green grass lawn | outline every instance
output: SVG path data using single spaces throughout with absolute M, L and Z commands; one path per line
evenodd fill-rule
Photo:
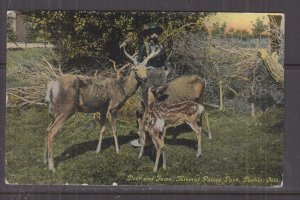
M 137 137 L 133 132 L 137 129 L 134 123 L 118 122 L 117 131 L 121 154 L 116 154 L 110 125 L 107 126 L 102 152 L 97 155 L 95 151 L 98 141 L 99 126 L 93 118 L 93 115 L 77 114 L 71 118 L 58 134 L 54 142 L 54 155 L 57 172 L 53 173 L 49 172 L 43 163 L 43 152 L 45 131 L 51 120 L 46 108 L 36 107 L 29 108 L 9 108 L 7 112 L 6 145 L 6 177 L 9 183 L 30 184 L 75 184 L 110 185 L 115 182 L 121 185 L 155 185 L 159 184 L 176 185 L 248 185 L 263 186 L 278 185 L 282 180 L 282 157 L 283 149 L 282 140 L 283 136 L 281 130 L 271 125 L 282 118 L 282 110 L 274 108 L 262 113 L 258 113 L 255 119 L 246 114 L 242 114 L 231 111 L 221 112 L 210 112 L 210 121 L 213 139 L 209 140 L 205 133 L 202 138 L 202 157 L 196 159 L 196 139 L 194 133 L 189 130 L 169 129 L 167 133 L 166 143 L 167 159 L 167 169 L 163 171 L 161 164 L 157 173 L 152 172 L 154 164 L 155 154 L 151 146 L 147 148 L 142 159 L 138 159 L 139 149 L 131 146 L 129 142 Z

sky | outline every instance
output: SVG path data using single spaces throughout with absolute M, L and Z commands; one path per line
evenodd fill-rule
M 205 22 L 206 26 L 210 29 L 213 23 L 218 22 L 220 23 L 218 24 L 223 24 L 225 21 L 227 24 L 227 30 L 231 29 L 230 28 L 246 30 L 251 33 L 252 32 L 251 30 L 252 26 L 251 22 L 255 22 L 258 17 L 262 19 L 267 26 L 269 22 L 268 18 L 268 14 L 271 14 L 269 13 L 217 13 L 217 14 L 211 17 L 207 20 Z

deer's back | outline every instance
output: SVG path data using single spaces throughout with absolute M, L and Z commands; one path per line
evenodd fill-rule
M 102 80 L 95 80 L 90 83 L 85 87 L 80 87 L 80 94 L 82 97 L 83 102 L 85 105 L 87 110 L 91 110 L 92 113 L 95 110 L 100 110 L 103 108 L 107 108 L 111 100 L 112 101 L 119 102 L 123 102 L 124 97 L 122 89 L 115 78 L 106 78 Z
M 122 92 L 117 83 L 116 79 L 111 78 L 99 79 L 95 79 L 87 76 L 77 75 L 65 75 L 58 79 L 60 93 L 61 93 L 59 101 L 59 105 L 64 106 L 73 106 L 79 108 L 75 110 L 82 112 L 97 112 L 104 108 L 108 106 L 109 102 L 112 98 L 122 98 Z M 81 108 L 80 105 L 80 101 L 81 103 Z
M 162 98 L 159 98 L 158 101 L 162 101 L 168 103 L 175 103 L 185 101 L 194 101 L 200 103 L 204 102 L 203 101 L 203 95 L 205 87 L 205 80 L 198 76 L 194 75 L 190 75 L 186 76 L 183 76 L 175 79 L 168 84 L 168 87 L 162 96 Z

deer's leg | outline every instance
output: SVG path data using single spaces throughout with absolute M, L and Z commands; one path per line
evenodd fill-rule
M 48 131 L 47 129 L 46 133 L 44 141 L 45 141 L 44 144 L 45 142 L 44 149 L 44 154 L 43 158 L 44 162 L 43 160 L 45 167 L 48 163 Z
M 140 133 L 143 135 L 140 135 L 140 141 L 141 147 L 139 155 L 138 159 L 139 157 L 139 159 L 143 156 L 145 144 L 146 136 L 145 132 L 143 130 L 143 133 Z
M 117 118 L 116 113 L 111 113 L 111 117 L 112 131 L 114 139 L 116 151 L 117 154 L 119 154 L 119 148 L 117 136 L 116 131 Z
M 55 172 L 55 169 L 53 157 L 53 140 L 55 136 L 67 120 L 69 119 L 70 115 L 60 114 L 62 115 L 57 116 L 52 125 L 49 126 L 47 130 L 47 151 L 48 167 L 50 171 Z
M 45 146 L 44 144 L 44 164 L 47 165 L 48 163 L 48 133 L 50 129 L 51 128 L 53 123 L 54 123 L 56 118 L 55 118 L 54 114 L 51 114 L 51 119 L 52 117 L 50 124 L 49 123 L 47 130 L 46 128 L 46 133 L 44 141 Z
M 198 142 L 197 153 L 196 157 L 200 157 L 202 152 L 201 151 L 201 128 L 197 125 L 196 121 L 194 122 L 188 123 L 187 121 L 187 123 L 193 130 L 196 135 L 197 139 Z
M 146 136 L 145 138 L 145 134 L 144 132 L 142 138 L 140 138 L 141 150 L 140 148 L 139 158 L 138 156 L 139 159 L 142 158 L 142 157 L 144 153 L 145 140 Z
M 48 132 L 46 131 L 45 139 L 43 140 L 45 141 L 44 144 L 45 142 L 44 148 L 43 159 L 44 165 L 47 165 L 48 163 L 48 159 L 47 154 L 48 156 L 48 145 L 47 138 Z
M 48 134 L 51 129 L 51 128 L 54 123 L 56 118 L 52 117 L 52 120 L 49 125 L 47 129 L 46 130 L 46 134 L 44 140 L 44 145 L 45 143 L 44 148 L 44 154 L 43 158 L 44 160 L 44 164 L 47 165 L 48 163 Z
M 137 117 L 138 129 L 139 141 L 141 145 L 141 147 L 139 155 L 138 159 L 139 157 L 139 160 L 142 156 L 144 152 L 144 148 L 146 139 L 146 134 L 143 126 L 142 119 L 138 118 Z
M 158 168 L 159 160 L 161 153 L 162 149 L 161 142 L 159 138 L 159 132 L 155 130 L 151 130 L 150 133 L 152 137 L 152 140 L 156 148 L 156 158 L 154 167 L 153 172 L 157 172 Z
M 165 146 L 162 150 L 163 162 L 163 169 L 166 170 L 166 157 Z
M 143 115 L 145 110 L 145 106 L 143 102 L 141 101 L 139 106 L 137 107 L 136 114 L 138 128 L 140 127 L 140 123 L 143 117 Z
M 208 130 L 208 138 L 211 139 L 212 139 L 212 134 L 211 133 L 209 121 L 208 117 L 208 113 L 206 112 L 203 113 L 206 121 L 206 123 Z
M 104 133 L 105 133 L 105 132 L 106 116 L 102 113 L 101 112 L 99 122 L 100 126 L 100 130 L 99 141 L 96 149 L 96 153 L 99 153 L 101 151 L 101 147 Z
M 163 147 L 162 151 L 163 159 L 163 169 L 166 170 L 166 157 L 165 146 L 164 139 L 166 135 L 166 129 L 168 128 L 164 127 L 162 138 L 162 143 Z
M 156 156 L 155 165 L 153 171 L 153 172 L 157 172 L 158 168 L 159 160 L 161 153 L 161 149 L 159 146 L 156 150 Z

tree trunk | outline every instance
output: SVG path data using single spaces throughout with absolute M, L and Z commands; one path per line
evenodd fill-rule
M 254 85 L 252 85 L 251 88 L 251 94 L 253 98 L 253 101 L 251 103 L 251 115 L 254 119 L 255 115 L 255 111 L 254 98 L 254 94 L 255 96 L 254 91 Z
M 220 105 L 219 110 L 223 110 L 224 109 L 223 94 L 223 85 L 222 81 L 218 81 L 219 89 L 219 95 Z

